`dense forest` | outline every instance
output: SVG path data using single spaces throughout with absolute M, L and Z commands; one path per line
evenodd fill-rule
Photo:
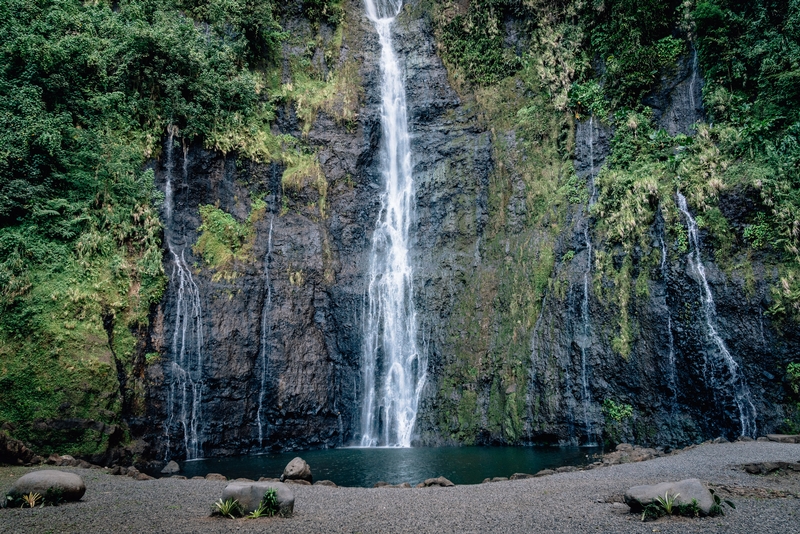
M 431 30 L 450 85 L 492 138 L 493 171 L 488 184 L 488 221 L 479 245 L 482 261 L 493 266 L 467 277 L 442 334 L 452 348 L 435 361 L 437 378 L 424 422 L 451 443 L 524 443 L 537 412 L 529 396 L 531 337 L 548 299 L 563 299 L 568 285 L 563 268 L 576 254 L 560 239 L 577 207 L 588 206 L 595 248 L 590 289 L 600 306 L 617 311 L 609 336 L 614 359 L 630 360 L 640 328 L 636 302 L 647 299 L 663 258 L 648 229 L 663 222 L 672 260 L 689 253 L 690 241 L 674 193 L 686 196 L 719 269 L 741 283 L 751 297 L 762 277 L 751 268 L 756 259 L 770 275 L 764 311 L 778 334 L 797 332 L 800 315 L 800 0 L 474 0 L 467 2 L 424 0 L 407 5 L 405 20 L 423 19 Z M 239 166 L 275 164 L 282 174 L 282 214 L 303 209 L 303 188 L 313 190 L 314 220 L 328 219 L 334 187 L 318 157 L 319 143 L 307 136 L 319 114 L 328 116 L 345 131 L 357 131 L 365 97 L 354 60 L 344 58 L 343 40 L 352 50 L 362 7 L 357 0 L 311 0 L 280 4 L 265 0 L 5 0 L 0 6 L 0 291 L 0 425 L 38 451 L 93 455 L 132 440 L 126 421 L 146 414 L 147 368 L 168 357 L 147 339 L 169 280 L 165 267 L 163 193 L 155 183 L 167 136 L 234 158 Z M 195 254 L 219 281 L 235 279 L 235 265 L 246 261 L 270 190 L 253 188 L 249 218 L 240 220 L 213 203 L 203 204 Z M 681 66 L 702 72 L 702 119 L 683 133 L 661 128 L 650 103 L 658 86 Z M 610 131 L 608 158 L 591 185 L 574 170 L 576 124 L 591 119 Z M 784 358 L 777 370 L 786 431 L 800 430 L 799 367 Z M 625 406 L 635 403 L 628 394 L 605 397 L 606 438 L 648 440 L 647 433 L 628 425 Z M 279 126 L 278 117 L 289 108 L 301 126 L 293 132 Z M 508 207 L 521 194 L 524 213 Z M 734 213 L 731 197 L 746 207 Z M 290 272 L 292 287 L 305 282 Z

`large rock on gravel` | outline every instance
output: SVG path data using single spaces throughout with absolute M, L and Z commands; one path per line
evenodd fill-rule
M 768 434 L 766 437 L 771 441 L 782 443 L 800 443 L 800 435 L 794 435 L 772 434 Z
M 162 474 L 168 474 L 172 475 L 180 472 L 180 468 L 178 464 L 173 460 L 167 463 L 167 464 L 161 471 Z
M 440 477 L 426 479 L 425 481 L 420 483 L 417 487 L 431 487 L 435 486 L 446 487 L 452 487 L 456 485 L 443 476 L 438 476 Z
M 286 466 L 281 477 L 281 481 L 290 480 L 304 480 L 310 483 L 313 482 L 312 474 L 309 464 L 299 457 L 296 457 Z
M 666 493 L 676 497 L 675 504 L 690 504 L 693 499 L 697 501 L 698 507 L 703 515 L 708 515 L 715 502 L 711 493 L 698 479 L 694 478 L 675 482 L 667 482 L 654 485 L 643 485 L 630 488 L 624 495 L 624 502 L 635 512 L 641 511 L 646 506 L 656 501 L 659 497 L 663 499 Z
M 78 475 L 73 473 L 55 470 L 40 470 L 28 473 L 17 480 L 10 489 L 11 492 L 26 494 L 33 492 L 38 493 L 44 496 L 49 489 L 60 491 L 63 499 L 67 501 L 79 501 L 85 493 L 86 489 L 83 479 Z
M 258 508 L 265 493 L 270 489 L 275 489 L 279 506 L 280 507 L 279 514 L 284 517 L 292 516 L 294 504 L 294 496 L 292 491 L 287 485 L 280 482 L 232 482 L 226 486 L 222 494 L 222 501 L 232 498 L 238 500 L 243 509 L 247 513 L 252 512 Z

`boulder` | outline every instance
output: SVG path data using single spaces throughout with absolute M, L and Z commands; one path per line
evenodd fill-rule
M 447 487 L 452 487 L 456 485 L 441 475 L 440 477 L 426 479 L 425 481 L 421 483 L 423 487 L 430 487 L 434 486 Z
M 654 485 L 644 485 L 632 487 L 624 495 L 624 500 L 634 513 L 640 511 L 647 505 L 656 502 L 657 497 L 663 498 L 667 492 L 672 496 L 676 496 L 675 504 L 690 504 L 693 499 L 697 501 L 698 507 L 703 515 L 708 515 L 715 502 L 712 494 L 698 479 L 694 478 L 675 482 L 666 482 Z
M 12 465 L 22 465 L 31 462 L 35 455 L 32 451 L 25 446 L 21 441 L 11 438 L 6 432 L 0 431 L 0 464 L 4 463 Z
M 310 467 L 301 457 L 295 457 L 285 468 L 281 477 L 281 481 L 292 480 L 304 480 L 312 483 L 313 479 Z
M 265 493 L 270 489 L 275 489 L 280 510 L 280 516 L 287 517 L 292 516 L 294 504 L 294 496 L 292 491 L 287 485 L 280 482 L 232 482 L 224 488 L 221 499 L 224 501 L 231 498 L 238 500 L 245 513 L 253 512 L 258 508 Z
M 85 493 L 86 488 L 83 480 L 78 474 L 56 470 L 40 470 L 38 471 L 33 471 L 24 475 L 15 482 L 10 489 L 10 491 L 22 494 L 27 494 L 31 492 L 39 493 L 44 496 L 50 488 L 60 492 L 63 499 L 67 501 L 79 501 Z
M 769 434 L 765 437 L 770 441 L 781 443 L 800 443 L 800 435 L 791 435 L 773 434 Z
M 170 475 L 175 474 L 180 472 L 180 468 L 178 464 L 173 460 L 168 462 L 166 466 L 160 471 L 162 474 L 166 474 Z

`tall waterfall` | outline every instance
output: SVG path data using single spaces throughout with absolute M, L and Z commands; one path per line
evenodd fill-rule
M 592 401 L 587 366 L 587 349 L 591 344 L 591 323 L 589 305 L 590 282 L 593 250 L 589 227 L 589 215 L 587 210 L 586 226 L 584 230 L 585 245 L 587 250 L 587 263 L 584 275 L 583 299 L 581 307 L 582 325 L 581 342 L 579 343 L 581 354 L 581 373 L 582 401 L 584 416 L 584 425 L 587 439 L 590 444 L 594 442 L 594 431 L 590 416 L 590 410 Z M 594 141 L 594 123 L 592 114 L 589 121 L 589 151 L 590 165 L 588 210 L 592 207 L 596 201 L 595 174 Z
M 168 370 L 169 383 L 166 419 L 164 425 L 167 459 L 170 454 L 170 441 L 177 425 L 183 438 L 187 460 L 201 457 L 200 447 L 203 435 L 201 424 L 201 407 L 203 391 L 203 342 L 202 308 L 199 288 L 193 279 L 191 269 L 186 261 L 183 247 L 179 247 L 173 216 L 174 208 L 174 166 L 173 143 L 178 128 L 170 126 L 166 149 L 165 220 L 165 241 L 173 264 L 169 282 L 176 292 L 172 336 L 170 351 L 172 360 Z M 183 150 L 183 181 L 187 181 L 188 150 Z
M 362 372 L 364 393 L 361 423 L 361 446 L 410 446 L 421 390 L 425 383 L 427 360 L 418 348 L 416 315 L 413 299 L 412 269 L 409 256 L 409 229 L 413 212 L 414 190 L 403 78 L 392 44 L 392 28 L 395 18 L 402 8 L 402 0 L 366 0 L 366 14 L 375 27 L 381 46 L 380 68 L 382 76 L 381 91 L 381 116 L 382 124 L 381 171 L 385 189 L 381 196 L 381 207 L 372 241 L 368 290 L 365 314 Z
M 711 290 L 706 277 L 705 267 L 702 261 L 697 223 L 689 211 L 685 197 L 678 190 L 677 194 L 678 205 L 687 222 L 690 245 L 690 252 L 688 257 L 689 267 L 694 274 L 700 287 L 701 309 L 705 320 L 708 337 L 716 347 L 716 358 L 710 362 L 706 359 L 706 368 L 710 368 L 713 374 L 710 378 L 712 386 L 716 389 L 726 388 L 730 390 L 738 410 L 741 427 L 741 435 L 756 437 L 756 410 L 748 387 L 740 371 L 739 367 L 716 330 L 716 308 Z
M 270 265 L 272 257 L 272 242 L 274 215 L 274 210 L 271 215 L 269 229 L 267 251 L 264 258 L 265 294 L 264 302 L 262 309 L 260 331 L 260 350 L 261 370 L 260 385 L 258 401 L 258 409 L 256 419 L 258 429 L 259 447 L 263 447 L 263 429 L 264 423 L 262 419 L 263 405 L 266 386 L 267 372 L 269 351 L 267 346 L 271 329 L 269 321 L 269 314 L 271 310 L 272 294 L 272 287 L 270 277 Z

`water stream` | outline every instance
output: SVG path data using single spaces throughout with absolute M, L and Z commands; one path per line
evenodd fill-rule
M 593 251 L 590 233 L 589 213 L 596 200 L 594 153 L 594 126 L 593 115 L 589 121 L 589 157 L 590 161 L 589 190 L 590 195 L 588 203 L 584 236 L 587 253 L 587 260 L 586 269 L 584 273 L 583 298 L 581 306 L 582 328 L 582 340 L 579 344 L 581 352 L 581 375 L 582 401 L 584 416 L 584 425 L 588 443 L 594 443 L 595 436 L 590 415 L 592 401 L 587 368 L 587 350 L 591 344 L 591 323 L 589 305 L 590 281 L 591 276 Z
M 202 311 L 200 291 L 192 276 L 191 269 L 185 260 L 184 248 L 175 243 L 184 241 L 176 230 L 173 218 L 174 206 L 174 170 L 175 166 L 173 144 L 178 128 L 170 127 L 168 135 L 165 166 L 166 170 L 165 201 L 165 239 L 172 265 L 169 283 L 176 290 L 172 337 L 170 348 L 172 361 L 168 368 L 167 412 L 164 426 L 167 460 L 171 453 L 170 448 L 172 435 L 182 435 L 186 458 L 193 459 L 200 457 L 203 434 L 201 409 L 204 385 L 203 380 L 203 369 L 204 365 Z M 186 186 L 188 178 L 188 149 L 184 146 L 183 154 L 182 177 Z
M 674 415 L 677 411 L 677 399 L 678 395 L 676 363 L 674 341 L 674 336 L 672 331 L 671 316 L 670 310 L 667 301 L 667 288 L 669 280 L 667 262 L 668 257 L 666 245 L 662 234 L 660 238 L 661 250 L 661 262 L 660 266 L 663 282 L 665 287 L 664 300 L 665 307 L 667 311 L 668 356 L 667 361 L 667 384 L 671 392 L 670 410 Z
M 689 211 L 685 197 L 678 190 L 677 195 L 678 205 L 687 222 L 690 247 L 688 258 L 689 267 L 694 274 L 700 288 L 701 310 L 704 318 L 707 336 L 716 349 L 713 354 L 717 357 L 710 361 L 706 360 L 706 368 L 711 367 L 711 373 L 710 381 L 714 388 L 720 390 L 728 390 L 732 396 L 738 410 L 741 429 L 741 435 L 756 437 L 756 423 L 757 415 L 749 389 L 736 362 L 718 333 L 716 325 L 716 308 L 712 293 L 707 279 L 705 267 L 702 261 L 697 223 Z
M 274 211 L 272 208 L 268 236 L 267 250 L 264 259 L 265 297 L 261 315 L 260 336 L 260 362 L 261 370 L 260 385 L 258 401 L 258 409 L 256 419 L 258 430 L 259 447 L 263 447 L 263 429 L 264 423 L 262 419 L 262 415 L 266 384 L 269 352 L 268 347 L 269 335 L 271 331 L 271 325 L 269 321 L 269 312 L 271 311 L 272 291 L 272 287 L 270 277 L 270 265 L 272 254 L 272 242 L 274 215 Z
M 395 18 L 402 8 L 402 0 L 366 0 L 367 16 L 375 27 L 380 43 L 382 145 L 381 150 L 381 172 L 385 189 L 381 196 L 381 207 L 372 240 L 368 288 L 365 315 L 362 371 L 363 383 L 363 400 L 361 424 L 361 446 L 410 446 L 420 394 L 426 378 L 427 360 L 418 348 L 416 313 L 413 300 L 413 273 L 409 256 L 409 231 L 413 210 L 414 190 L 403 78 L 392 43 L 392 28 Z

